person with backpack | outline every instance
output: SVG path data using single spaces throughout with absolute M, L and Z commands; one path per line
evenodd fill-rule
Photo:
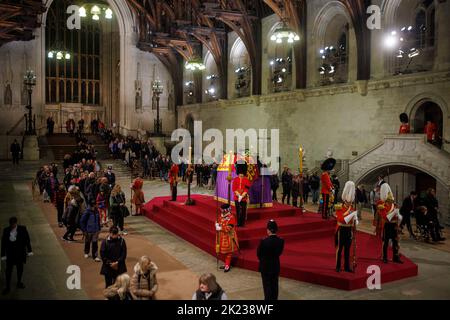
M 158 269 L 156 265 L 151 260 L 148 256 L 142 256 L 137 263 L 134 268 L 134 274 L 131 279 L 131 292 L 136 300 L 155 300 L 155 294 L 158 289 L 158 284 L 157 280 L 156 275 Z
M 96 207 L 96 200 L 92 199 L 88 201 L 89 205 L 86 210 L 81 217 L 80 222 L 80 228 L 83 232 L 85 241 L 84 252 L 84 257 L 88 258 L 92 243 L 92 257 L 96 262 L 100 262 L 101 260 L 98 256 L 98 239 L 101 229 L 99 213 Z
M 109 231 L 109 236 L 102 241 L 100 252 L 100 256 L 103 263 L 101 269 L 100 274 L 104 276 L 105 280 L 105 288 L 106 288 L 112 285 L 118 276 L 126 272 L 127 272 L 126 262 L 127 252 L 127 248 L 125 240 L 119 235 L 119 230 L 116 226 L 112 226 Z

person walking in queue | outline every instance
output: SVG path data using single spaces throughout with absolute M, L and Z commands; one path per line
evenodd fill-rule
M 99 234 L 101 230 L 101 226 L 99 213 L 96 207 L 96 200 L 90 198 L 89 205 L 86 210 L 81 217 L 80 224 L 80 228 L 84 235 L 85 244 L 84 249 L 84 257 L 88 258 L 91 247 L 92 245 L 92 257 L 96 262 L 100 262 L 101 260 L 98 256 L 98 242 Z
M 53 135 L 54 130 L 55 122 L 51 116 L 48 118 L 47 119 L 47 125 L 48 135 Z
M 18 225 L 18 221 L 16 217 L 11 217 L 9 220 L 9 227 L 5 228 L 3 231 L 1 246 L 1 261 L 6 261 L 6 287 L 3 291 L 3 295 L 9 294 L 13 267 L 16 266 L 17 270 L 17 288 L 23 289 L 25 287 L 22 281 L 23 272 L 27 257 L 32 256 L 33 255 L 30 238 L 26 227 L 24 226 Z
M 368 203 L 367 196 L 364 189 L 363 191 L 363 185 L 358 185 L 358 187 L 356 189 L 356 203 L 358 219 L 360 221 L 362 220 L 362 216 L 363 206 Z
M 13 165 L 17 164 L 18 166 L 19 162 L 20 155 L 21 149 L 20 145 L 17 141 L 17 139 L 14 139 L 14 141 L 11 145 L 10 147 L 10 151 L 12 155 Z
M 104 296 L 109 300 L 119 301 L 130 300 L 135 300 L 130 290 L 130 278 L 128 274 L 125 273 L 118 276 L 115 281 L 112 285 L 107 287 L 104 291 Z
M 248 192 L 251 186 L 251 183 L 245 175 L 247 174 L 247 165 L 245 162 L 241 163 L 238 162 L 236 165 L 236 171 L 239 177 L 234 178 L 232 182 L 232 191 L 233 191 L 236 210 L 237 220 L 237 227 L 244 227 L 247 217 L 247 210 Z
M 57 211 L 57 217 L 58 225 L 60 228 L 64 226 L 62 216 L 63 218 L 64 208 L 64 201 L 67 194 L 65 187 L 63 183 L 59 184 L 55 199 L 55 204 Z
M 280 257 L 284 248 L 284 240 L 277 236 L 278 226 L 274 220 L 270 220 L 267 225 L 267 235 L 269 236 L 261 241 L 257 249 L 257 256 L 259 260 L 259 271 L 261 274 L 265 300 L 277 300 L 279 287 L 278 282 L 280 270 Z
M 199 287 L 193 295 L 192 300 L 229 300 L 225 292 L 217 282 L 216 277 L 211 273 L 207 273 L 201 275 L 199 279 Z
M 323 172 L 321 176 L 321 191 L 323 202 L 321 211 L 323 219 L 328 219 L 329 217 L 330 196 L 332 195 L 333 191 L 333 185 L 330 176 L 330 172 L 334 167 L 336 163 L 336 159 L 331 158 L 326 159 L 321 166 Z
M 318 205 L 317 204 L 319 200 L 320 179 L 315 172 L 311 177 L 310 182 L 310 186 L 312 194 L 312 200 L 314 205 Z
M 279 187 L 279 178 L 277 172 L 274 172 L 270 177 L 270 181 L 272 192 L 272 200 L 278 202 L 277 195 L 277 190 Z
M 287 202 L 288 206 L 290 204 L 290 200 L 292 185 L 293 176 L 292 175 L 289 168 L 285 165 L 284 168 L 282 175 L 282 190 L 283 188 L 282 195 L 282 201 L 283 205 L 286 198 L 287 196 Z
M 113 226 L 118 227 L 122 234 L 126 235 L 127 234 L 124 228 L 124 222 L 125 214 L 127 210 L 126 205 L 125 195 L 122 191 L 120 185 L 116 184 L 113 188 L 111 192 L 110 199 L 110 214 L 112 218 L 113 222 Z
M 145 199 L 144 194 L 142 190 L 144 181 L 142 178 L 138 177 L 139 178 L 134 179 L 132 184 L 131 187 L 133 196 L 132 197 L 132 202 L 135 206 L 135 215 L 141 215 L 142 213 L 142 207 L 145 203 Z
M 402 234 L 403 232 L 403 228 L 406 224 L 411 239 L 416 239 L 416 237 L 412 229 L 411 222 L 411 217 L 414 213 L 416 209 L 416 204 L 417 192 L 413 191 L 411 191 L 409 196 L 404 199 L 402 205 L 400 209 L 400 213 L 403 217 L 403 219 L 400 225 L 401 231 Z
M 341 198 L 342 198 L 343 204 L 335 204 L 337 225 L 335 235 L 336 259 L 336 272 L 341 272 L 341 262 L 342 250 L 344 250 L 344 272 L 353 272 L 350 266 L 350 250 L 354 235 L 354 224 L 358 224 L 358 216 L 352 205 L 355 199 L 355 185 L 353 181 L 347 181 L 344 187 Z
M 105 277 L 105 288 L 106 288 L 113 284 L 117 277 L 123 273 L 127 272 L 127 269 L 125 261 L 127 256 L 127 248 L 125 240 L 119 235 L 119 231 L 117 227 L 114 226 L 110 228 L 109 236 L 103 240 L 100 251 L 100 256 L 102 260 L 102 265 L 100 273 L 102 275 Z
M 154 262 L 147 256 L 142 256 L 137 263 L 134 268 L 134 274 L 131 279 L 131 292 L 136 300 L 155 300 L 155 295 L 158 289 L 158 284 L 157 280 L 156 275 L 158 268 Z
M 292 198 L 292 204 L 294 207 L 298 207 L 298 198 L 302 196 L 301 193 L 301 183 L 302 183 L 300 175 L 295 175 L 292 180 L 292 185 L 291 189 L 292 193 L 291 192 Z M 300 199 L 300 207 L 302 203 L 302 199 Z

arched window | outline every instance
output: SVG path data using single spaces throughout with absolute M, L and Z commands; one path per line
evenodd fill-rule
M 269 67 L 268 91 L 271 92 L 277 92 L 288 91 L 292 89 L 292 85 L 293 79 L 292 75 L 293 55 L 293 44 L 289 43 L 284 43 L 280 44 L 270 39 L 276 30 L 284 26 L 281 22 L 275 24 L 269 32 L 268 49 L 268 54 L 269 60 L 268 65 L 263 65 Z
M 426 30 L 426 14 L 425 10 L 421 9 L 420 9 L 417 14 L 416 16 L 415 23 L 416 39 L 417 47 L 421 48 L 425 48 Z
M 90 90 L 87 90 L 88 79 L 95 79 L 96 94 L 101 91 L 101 76 L 100 67 L 102 63 L 101 50 L 101 22 L 91 19 L 82 19 L 82 28 L 70 30 L 67 27 L 67 15 L 66 10 L 74 2 L 70 0 L 54 0 L 48 11 L 46 26 L 46 58 L 46 103 L 62 103 L 66 102 L 85 103 L 89 102 L 95 105 L 100 105 L 100 95 L 94 100 L 94 83 L 91 83 Z M 78 83 L 81 83 L 81 92 L 79 92 Z M 58 59 L 58 52 L 61 52 Z M 103 1 L 97 1 L 101 4 Z
M 251 69 L 250 58 L 244 43 L 239 37 L 235 42 L 231 50 L 230 56 L 230 60 L 233 70 L 232 70 L 234 78 L 234 97 L 243 97 L 251 95 Z

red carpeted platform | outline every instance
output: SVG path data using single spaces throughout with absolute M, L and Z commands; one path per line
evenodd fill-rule
M 285 239 L 285 248 L 281 260 L 281 276 L 297 280 L 345 290 L 353 290 L 366 287 L 368 265 L 378 265 L 381 269 L 381 283 L 385 283 L 418 275 L 418 266 L 402 255 L 403 264 L 384 263 L 380 260 L 381 256 L 381 242 L 373 236 L 362 232 L 357 232 L 357 266 L 356 273 L 336 273 L 335 268 L 335 257 L 334 236 L 335 220 L 324 221 L 318 213 L 309 213 L 301 214 L 300 210 L 290 206 L 275 203 L 273 208 L 252 209 L 248 210 L 248 220 L 246 226 L 238 230 L 238 235 L 242 251 L 235 262 L 236 266 L 256 271 L 258 267 L 258 260 L 256 254 L 256 249 L 261 239 L 266 236 L 266 222 L 273 217 L 279 225 L 279 235 Z M 215 256 L 215 232 L 214 225 L 216 217 L 216 201 L 210 196 L 194 195 L 196 206 L 184 206 L 185 196 L 178 197 L 177 202 L 169 201 L 170 197 L 158 197 L 147 203 L 144 208 L 145 215 L 165 228 L 210 254 Z

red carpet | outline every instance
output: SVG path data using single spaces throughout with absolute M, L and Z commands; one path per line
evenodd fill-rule
M 301 214 L 300 210 L 290 206 L 275 203 L 273 208 L 252 209 L 248 210 L 248 220 L 246 226 L 237 231 L 241 246 L 241 253 L 233 265 L 256 271 L 258 267 L 258 261 L 256 255 L 256 248 L 262 238 L 266 236 L 266 224 L 269 218 L 274 218 L 279 226 L 279 235 L 285 239 L 285 249 L 281 259 L 281 276 L 297 280 L 345 290 L 351 290 L 366 288 L 366 282 L 369 275 L 366 270 L 369 265 L 378 265 L 381 270 L 381 283 L 385 283 L 418 275 L 418 266 L 402 255 L 403 264 L 384 263 L 380 260 L 381 254 L 381 243 L 374 236 L 361 232 L 357 232 L 357 264 L 356 273 L 336 273 L 335 268 L 335 257 L 334 236 L 335 220 L 323 221 L 318 213 L 309 213 Z M 205 251 L 215 256 L 215 232 L 214 225 L 216 217 L 216 202 L 211 196 L 194 195 L 196 206 L 184 206 L 185 196 L 179 196 L 177 202 L 169 202 L 170 197 L 158 197 L 147 203 L 144 208 L 144 214 L 149 218 L 163 227 Z M 388 257 L 392 257 L 391 251 Z

